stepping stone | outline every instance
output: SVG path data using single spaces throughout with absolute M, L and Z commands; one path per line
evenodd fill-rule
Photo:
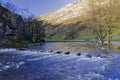
M 90 54 L 86 54 L 87 59 L 88 58 L 92 58 L 92 55 Z
M 100 57 L 102 55 L 98 54 L 97 53 L 96 57 Z
M 54 50 L 50 50 L 50 53 L 54 52 L 52 51 Z
M 80 56 L 81 56 L 82 52 L 81 54 L 80 52 L 75 55 Z
M 17 50 L 21 50 L 24 51 L 28 49 L 26 48 L 20 48 Z
M 107 55 L 103 54 L 102 55 L 101 53 L 100 58 L 107 58 Z
M 70 53 L 71 52 L 66 52 L 63 54 L 69 55 Z
M 55 53 L 60 54 L 62 53 L 62 51 L 58 51 Z

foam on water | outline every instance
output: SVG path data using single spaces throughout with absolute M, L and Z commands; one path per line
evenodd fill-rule
M 22 61 L 18 63 L 11 62 L 7 62 L 7 64 L 1 64 L 0 67 L 0 71 L 4 71 L 10 69 L 14 70 L 19 68 L 21 65 L 25 64 L 25 62 L 22 62 Z
M 5 49 L 0 49 L 0 52 L 6 52 L 17 51 L 16 49 L 11 48 L 7 48 Z

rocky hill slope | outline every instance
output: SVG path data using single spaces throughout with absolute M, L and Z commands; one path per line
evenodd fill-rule
M 44 31 L 41 31 L 44 29 L 39 29 L 37 33 L 35 30 L 31 29 L 30 25 L 23 20 L 22 16 L 21 16 L 17 14 L 12 13 L 12 12 L 5 8 L 0 5 L 0 43 L 3 44 L 1 43 L 5 44 L 20 43 L 22 43 L 22 41 L 28 41 L 35 42 L 39 42 L 44 39 L 45 35 L 44 37 Z M 35 37 L 38 32 L 42 32 L 38 35 L 42 35 L 38 37 L 40 38 L 38 39 L 34 39 L 33 41 L 33 37 Z M 34 31 L 34 33 L 31 33 L 30 30 Z M 37 26 L 36 24 L 35 27 Z
M 17 40 L 21 39 L 25 39 L 27 35 L 25 25 L 25 23 L 20 15 L 19 15 L 12 13 L 7 9 L 1 6 L 0 7 L 0 36 L 1 40 L 0 41 L 3 41 L 3 43 L 10 42 L 9 40 L 12 39 L 16 39 Z
M 86 13 L 87 5 L 87 0 L 79 0 L 81 1 L 77 1 L 69 4 L 60 9 L 57 10 L 45 15 L 41 16 L 37 18 L 34 19 L 38 21 L 44 20 L 45 22 L 46 36 L 46 40 L 62 40 L 73 39 L 77 39 L 81 37 L 82 36 L 89 35 L 87 34 L 92 34 L 92 30 L 91 32 L 90 29 L 85 25 L 87 24 L 83 22 L 84 17 L 80 16 L 83 15 L 87 14 Z
M 93 0 L 78 0 L 78 1 L 71 3 L 63 7 L 62 8 L 47 14 L 34 19 L 35 20 L 40 21 L 44 21 L 45 25 L 46 36 L 46 40 L 70 40 L 70 39 L 74 40 L 87 39 L 91 39 L 95 38 L 95 35 L 93 31 L 90 26 L 91 26 L 91 24 L 96 22 L 97 25 L 99 22 L 99 20 L 100 18 L 102 23 L 99 23 L 103 26 L 104 24 L 104 31 L 103 29 L 102 34 L 106 34 L 107 29 L 105 23 L 108 17 L 107 16 L 109 15 L 104 15 L 108 13 L 108 6 L 111 1 L 107 0 L 108 1 L 101 0 L 90 2 Z M 119 15 L 113 13 L 120 13 L 116 11 L 119 11 L 118 7 L 113 6 L 109 6 L 110 9 L 114 8 L 114 10 L 111 16 L 112 18 L 117 20 L 118 21 L 119 21 Z M 114 31 L 113 30 L 112 28 L 112 35 L 117 34 L 117 36 L 119 32 L 118 28 L 114 28 L 114 29 L 118 29 Z M 96 7 L 94 9 L 95 13 L 95 15 L 92 10 L 91 12 L 93 5 L 91 4 L 95 4 Z M 93 14 L 95 17 L 95 19 L 96 21 L 93 20 Z M 111 19 L 109 22 L 109 24 L 111 24 Z M 98 8 L 101 7 L 101 9 Z M 112 22 L 113 24 L 114 22 L 114 21 Z M 118 25 L 119 22 L 117 22 Z M 101 18 L 98 17 L 100 16 Z M 114 3 L 116 3 L 115 1 Z M 101 4 L 98 4 L 99 3 Z M 114 18 L 115 17 L 117 18 Z
M 85 8 L 87 8 L 86 2 L 87 4 L 87 2 L 83 0 L 84 1 L 80 0 L 82 1 L 76 1 L 65 6 L 60 9 L 57 10 L 43 16 L 41 16 L 41 18 L 49 22 L 54 23 L 60 23 L 66 20 L 70 20 L 69 19 L 77 17 L 82 15 L 85 14 L 85 10 L 84 12 Z

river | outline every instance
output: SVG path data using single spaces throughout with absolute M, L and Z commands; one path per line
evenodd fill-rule
M 91 44 L 87 43 L 71 42 L 51 42 L 47 43 L 43 44 L 45 45 L 31 47 L 24 51 L 16 49 L 8 48 L 10 49 L 4 48 L 6 49 L 0 49 L 0 80 L 120 80 L 120 54 L 116 53 L 115 51 L 106 49 L 107 52 L 109 52 L 109 54 L 103 54 L 102 51 L 99 51 L 99 45 L 97 48 Z

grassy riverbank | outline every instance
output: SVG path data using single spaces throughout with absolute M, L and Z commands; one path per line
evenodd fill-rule
M 23 42 L 15 43 L 2 43 L 0 44 L 0 48 L 26 48 L 32 46 L 36 46 L 44 44 L 42 43 L 35 43 L 27 41 L 21 41 Z
M 115 39 L 117 40 L 111 40 L 115 42 L 120 42 L 120 39 Z
M 48 40 L 45 42 L 85 42 L 85 40 Z

